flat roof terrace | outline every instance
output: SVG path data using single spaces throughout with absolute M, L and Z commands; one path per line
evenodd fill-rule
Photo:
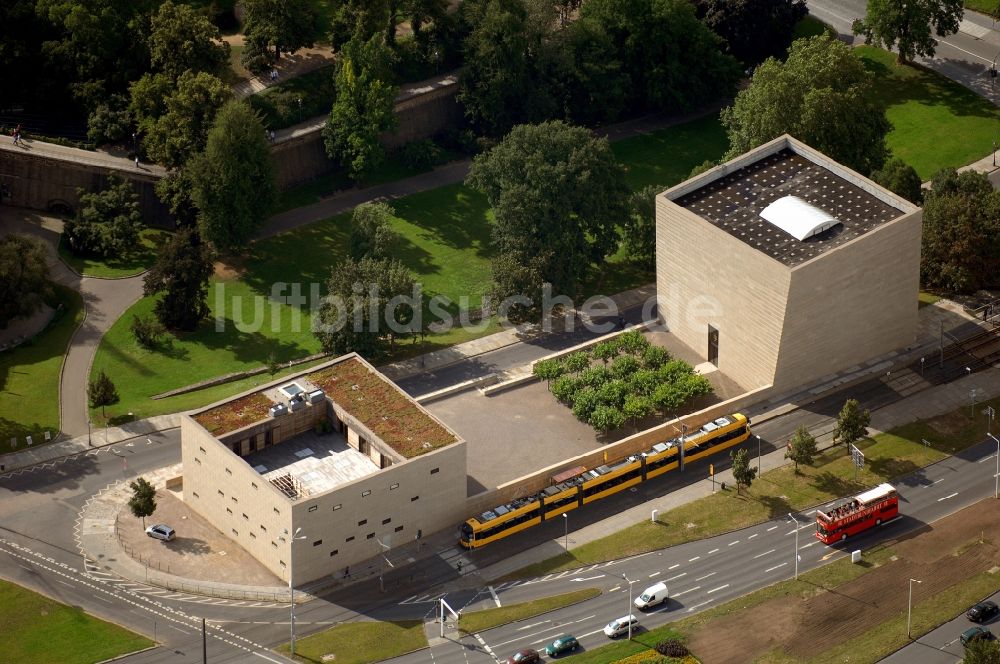
M 788 148 L 784 148 L 676 198 L 674 203 L 693 212 L 724 231 L 789 267 L 793 267 L 842 245 L 906 213 L 825 167 L 812 161 Z M 840 223 L 827 230 L 801 241 L 761 217 L 760 212 L 773 202 L 786 196 L 794 196 L 834 216 Z
M 322 493 L 351 481 L 379 472 L 379 466 L 367 456 L 350 447 L 341 435 L 334 433 L 320 435 L 310 431 L 296 436 L 277 445 L 266 447 L 248 455 L 243 459 L 260 474 L 294 500 Z

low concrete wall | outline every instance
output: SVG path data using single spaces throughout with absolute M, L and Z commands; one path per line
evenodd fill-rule
M 539 470 L 501 485 L 495 489 L 470 497 L 467 502 L 468 514 L 477 514 L 514 499 L 534 494 L 552 484 L 552 475 L 579 466 L 591 468 L 647 450 L 657 443 L 675 437 L 684 423 L 690 431 L 723 415 L 738 412 L 766 399 L 772 393 L 772 386 L 766 386 L 711 406 L 695 413 L 666 422 L 618 441 Z

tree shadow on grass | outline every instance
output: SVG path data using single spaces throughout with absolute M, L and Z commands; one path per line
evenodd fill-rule
M 768 519 L 773 519 L 785 516 L 795 510 L 784 496 L 758 496 L 757 501 L 767 509 L 768 515 Z
M 898 477 L 905 476 L 905 484 L 910 485 L 915 485 L 924 484 L 923 477 L 923 473 L 915 474 L 922 468 L 909 459 L 885 458 L 876 458 L 868 461 L 868 469 L 872 472 L 882 477 L 893 479 Z
M 843 478 L 826 471 L 816 475 L 812 484 L 818 490 L 831 495 L 838 496 L 844 496 L 851 495 L 857 492 L 864 486 L 851 480 Z

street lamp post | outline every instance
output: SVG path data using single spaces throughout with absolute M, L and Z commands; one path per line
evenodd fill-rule
M 793 521 L 795 530 L 795 564 L 794 579 L 797 580 L 798 576 L 799 561 L 798 546 L 798 522 L 792 513 L 788 513 L 788 517 Z
M 910 639 L 911 637 L 911 625 L 912 603 L 912 587 L 914 582 L 919 584 L 923 582 L 922 581 L 910 578 L 909 581 L 909 595 L 908 602 L 907 625 L 907 638 Z
M 995 499 L 1000 498 L 1000 439 L 990 433 L 986 434 L 997 443 L 996 467 L 995 478 Z
M 298 107 L 299 111 L 299 117 L 298 117 L 300 124 L 302 120 L 302 100 L 301 98 L 297 98 Z
M 565 527 L 564 546 L 565 551 L 568 553 L 568 514 L 564 512 L 562 516 L 564 520 Z
M 306 539 L 306 535 L 300 535 L 301 527 L 298 527 L 289 538 L 289 574 L 290 608 L 290 654 L 294 658 L 295 651 L 295 609 L 293 568 L 294 558 L 294 542 L 298 540 Z M 284 530 L 287 536 L 288 531 Z
M 88 423 L 88 447 L 92 447 L 92 424 L 88 417 L 87 425 Z
M 757 476 L 759 479 L 761 472 L 761 437 L 758 433 L 756 436 L 758 444 L 758 466 L 757 470 L 758 470 Z
M 633 581 L 628 579 L 626 575 L 623 572 L 622 577 L 628 584 L 628 590 L 629 588 L 628 597 L 629 597 L 628 604 L 628 610 L 625 616 L 631 616 L 632 608 L 633 607 L 632 600 L 632 587 Z M 632 622 L 633 621 L 629 620 L 628 629 L 628 640 L 631 640 L 632 630 Z

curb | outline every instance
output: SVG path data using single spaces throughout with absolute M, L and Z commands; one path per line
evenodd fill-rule
M 153 645 L 136 651 L 134 651 L 96 662 L 95 664 L 106 664 L 117 661 L 123 660 L 130 657 L 159 648 L 162 644 L 157 643 Z
M 497 374 L 492 373 L 480 377 L 467 380 L 439 390 L 415 397 L 415 400 L 422 405 L 483 385 L 495 382 L 498 378 Z M 489 390 L 491 386 L 484 388 L 480 388 L 480 392 L 486 393 L 485 390 Z

